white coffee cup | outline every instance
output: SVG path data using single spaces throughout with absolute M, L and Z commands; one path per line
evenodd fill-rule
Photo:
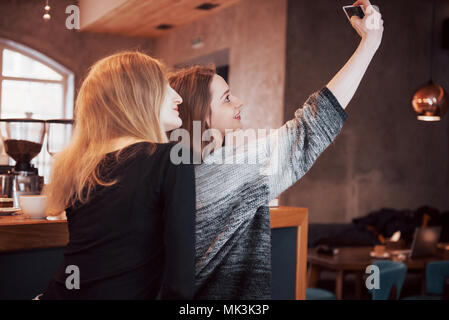
M 47 200 L 47 196 L 43 195 L 21 195 L 19 198 L 19 204 L 22 212 L 30 218 L 35 219 L 46 219 Z

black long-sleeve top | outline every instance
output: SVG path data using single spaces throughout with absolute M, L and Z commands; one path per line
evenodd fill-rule
M 118 179 L 114 186 L 97 186 L 86 204 L 76 204 L 66 210 L 69 230 L 69 242 L 65 250 L 63 261 L 56 274 L 40 299 L 155 299 L 159 292 L 162 299 L 191 299 L 194 293 L 195 187 L 193 165 L 174 165 L 170 160 L 170 151 L 173 144 L 153 144 L 142 142 L 128 146 L 119 153 L 115 152 L 107 153 L 100 166 L 100 174 L 108 181 Z M 80 289 L 66 289 L 66 279 L 73 288 L 73 277 L 68 279 L 74 272 L 66 269 L 70 264 L 78 267 L 80 278 Z M 148 151 L 152 148 L 156 148 L 150 156 Z

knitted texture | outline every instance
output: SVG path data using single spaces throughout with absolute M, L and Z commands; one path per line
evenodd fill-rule
M 297 181 L 310 169 L 317 158 L 332 142 L 338 134 L 348 116 L 327 86 L 310 95 L 302 107 L 296 110 L 295 117 L 280 128 L 271 132 L 267 136 L 237 147 L 223 147 L 209 155 L 202 164 L 195 167 L 197 204 L 196 221 L 196 294 L 195 299 L 271 299 L 271 234 L 268 202 L 277 196 Z M 241 161 L 256 156 L 257 162 Z

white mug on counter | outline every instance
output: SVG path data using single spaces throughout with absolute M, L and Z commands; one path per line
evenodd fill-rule
M 47 201 L 47 196 L 43 195 L 21 195 L 19 198 L 19 204 L 22 212 L 30 218 L 35 219 L 46 219 Z

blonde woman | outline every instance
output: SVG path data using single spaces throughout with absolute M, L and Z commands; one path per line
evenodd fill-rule
M 188 299 L 193 296 L 194 272 L 194 227 L 195 193 L 193 166 L 188 165 L 174 165 L 170 160 L 170 151 L 173 145 L 169 143 L 165 132 L 179 127 L 182 123 L 177 109 L 183 100 L 169 85 L 158 61 L 144 54 L 135 52 L 123 52 L 100 60 L 91 69 L 81 87 L 76 101 L 75 118 L 76 127 L 70 145 L 56 157 L 49 186 L 45 191 L 49 198 L 49 211 L 54 214 L 66 209 L 70 238 L 59 269 L 40 299 L 154 299 L 159 294 L 162 299 Z

